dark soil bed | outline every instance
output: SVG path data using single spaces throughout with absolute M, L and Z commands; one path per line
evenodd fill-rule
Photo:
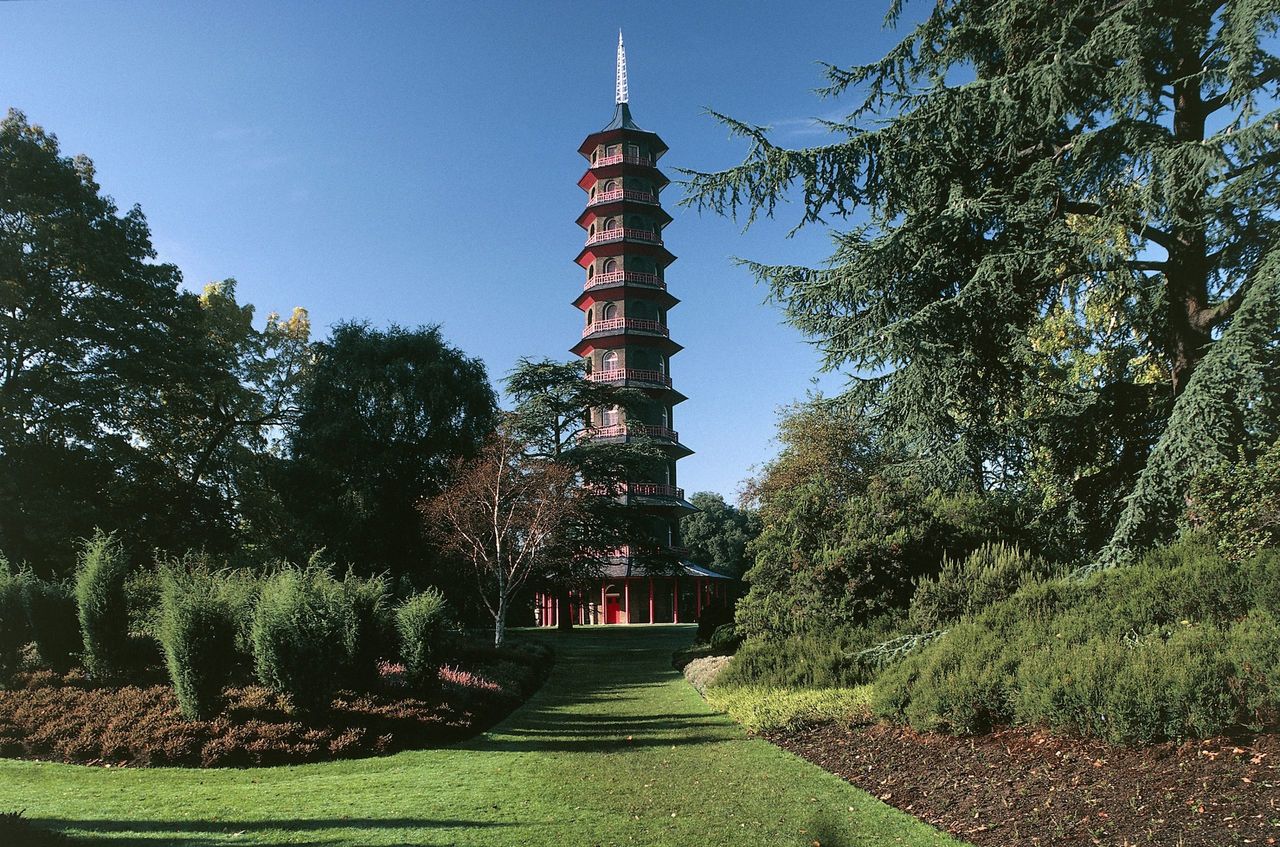
M 1096 741 L 1065 738 L 1039 732 L 1009 729 L 974 738 L 922 734 L 891 725 L 849 729 L 831 725 L 770 736 L 770 740 L 858 786 L 894 806 L 976 845 L 1166 845 L 1182 847 L 1280 843 L 1280 735 L 1264 735 L 1245 741 L 1222 739 L 1134 748 L 1115 748 Z
M 286 701 L 261 686 L 251 685 L 228 689 L 225 710 L 209 721 L 183 719 L 170 685 L 149 684 L 108 687 L 92 685 L 76 672 L 62 676 L 46 671 L 26 674 L 17 681 L 21 689 L 0 691 L 0 756 L 112 766 L 251 766 L 289 764 L 374 755 L 456 742 L 489 728 L 526 699 L 544 680 L 551 661 L 547 652 L 467 650 L 441 666 L 437 683 L 428 690 L 410 691 L 403 682 L 402 669 L 386 664 L 378 691 L 338 693 L 328 714 L 313 718 L 293 713 Z

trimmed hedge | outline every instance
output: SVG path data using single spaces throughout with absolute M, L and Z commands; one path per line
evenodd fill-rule
M 329 708 L 346 661 L 345 650 L 348 634 L 348 613 L 342 586 L 325 571 L 287 568 L 269 577 L 262 583 L 253 618 L 252 639 L 256 674 L 261 683 L 288 697 L 295 708 L 305 713 L 323 712 Z
M 170 570 L 164 575 L 161 591 L 161 615 L 158 629 L 168 671 L 183 714 L 190 719 L 207 719 L 218 713 L 223 705 L 223 691 L 230 681 L 238 660 L 236 649 L 237 611 L 223 591 L 219 579 L 203 571 L 185 572 Z
M 404 600 L 396 610 L 396 626 L 400 639 L 401 656 L 410 679 L 416 686 L 424 685 L 435 676 L 435 663 L 446 628 L 447 618 L 447 605 L 442 594 L 433 587 Z
M 71 669 L 83 647 L 74 588 L 67 582 L 44 581 L 32 576 L 25 580 L 23 586 L 23 602 L 31 637 L 35 644 L 41 662 L 54 671 L 63 673 Z
M 81 546 L 75 585 L 80 628 L 83 641 L 83 662 L 90 675 L 99 678 L 113 678 L 123 674 L 128 664 L 129 650 L 129 609 L 125 588 L 129 573 L 129 565 L 122 546 L 114 535 L 98 531 Z

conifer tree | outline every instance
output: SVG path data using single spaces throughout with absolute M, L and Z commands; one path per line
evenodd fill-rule
M 846 119 L 829 123 L 830 143 L 797 151 L 774 144 L 767 129 L 717 115 L 752 146 L 744 164 L 719 173 L 692 173 L 688 204 L 752 221 L 793 197 L 802 201 L 800 226 L 843 222 L 830 263 L 818 268 L 749 263 L 794 324 L 820 344 L 826 367 L 854 373 L 843 399 L 915 459 L 916 470 L 941 485 L 982 487 L 1026 485 L 1047 474 L 1086 517 L 1090 501 L 1107 503 L 1109 527 L 1158 437 L 1187 438 L 1189 451 L 1217 449 L 1192 432 L 1166 433 L 1184 422 L 1172 409 L 1245 301 L 1276 226 L 1280 114 L 1274 108 L 1280 60 L 1266 49 L 1280 16 L 1275 0 L 1189 0 L 1173 5 L 1149 0 L 943 0 L 884 57 L 866 66 L 826 68 L 828 98 L 853 98 Z M 894 23 L 903 4 L 897 0 L 888 15 Z

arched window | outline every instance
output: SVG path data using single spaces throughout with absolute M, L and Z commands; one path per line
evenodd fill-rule
M 618 188 L 618 182 L 611 180 L 605 184 L 604 188 L 604 192 L 608 193 L 612 192 Z
M 618 315 L 618 310 L 616 304 L 612 303 L 606 303 L 603 308 L 602 313 L 602 319 L 609 320 L 616 318 Z
M 588 230 L 589 237 L 594 235 L 596 231 L 596 227 L 594 223 L 592 223 Z
M 588 309 L 586 312 L 586 321 L 587 325 L 591 325 L 593 322 L 593 309 Z
M 619 353 L 615 350 L 611 350 L 604 353 L 602 357 L 602 371 L 614 371 L 619 369 Z
M 595 268 L 594 264 L 588 266 L 588 278 L 589 280 L 593 278 L 595 272 Z
M 609 218 L 605 224 L 605 231 L 612 231 L 618 229 L 620 226 L 620 221 L 616 218 Z
M 611 273 L 616 271 L 619 269 L 617 260 L 612 258 L 606 260 L 603 266 L 604 273 Z

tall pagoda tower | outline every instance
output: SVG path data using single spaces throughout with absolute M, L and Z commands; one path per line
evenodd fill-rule
M 612 120 L 602 129 L 587 136 L 578 149 L 589 165 L 577 184 L 587 195 L 587 205 L 576 221 L 586 231 L 585 245 L 575 260 L 584 272 L 583 288 L 572 304 L 583 313 L 582 335 L 570 351 L 586 360 L 587 379 L 642 391 L 652 402 L 643 409 L 629 413 L 615 408 L 592 409 L 588 438 L 623 441 L 644 436 L 658 445 L 667 458 L 662 469 L 648 478 L 631 480 L 620 494 L 628 506 L 643 511 L 647 544 L 668 548 L 682 561 L 678 518 L 693 508 L 678 485 L 677 460 L 694 452 L 679 442 L 673 409 L 687 398 L 674 388 L 669 360 L 683 348 L 670 337 L 667 313 L 679 302 L 667 289 L 666 270 L 677 258 L 663 245 L 663 229 L 673 218 L 663 210 L 659 194 L 669 181 L 656 165 L 668 148 L 658 135 L 636 125 L 630 110 L 625 51 L 620 31 L 617 53 L 616 104 Z M 720 575 L 684 561 L 682 574 L 647 574 L 629 545 L 618 550 L 600 586 L 583 593 L 572 614 L 578 623 L 646 623 L 691 621 L 707 602 L 724 598 Z M 539 613 L 540 622 L 549 626 L 557 611 L 544 601 Z

